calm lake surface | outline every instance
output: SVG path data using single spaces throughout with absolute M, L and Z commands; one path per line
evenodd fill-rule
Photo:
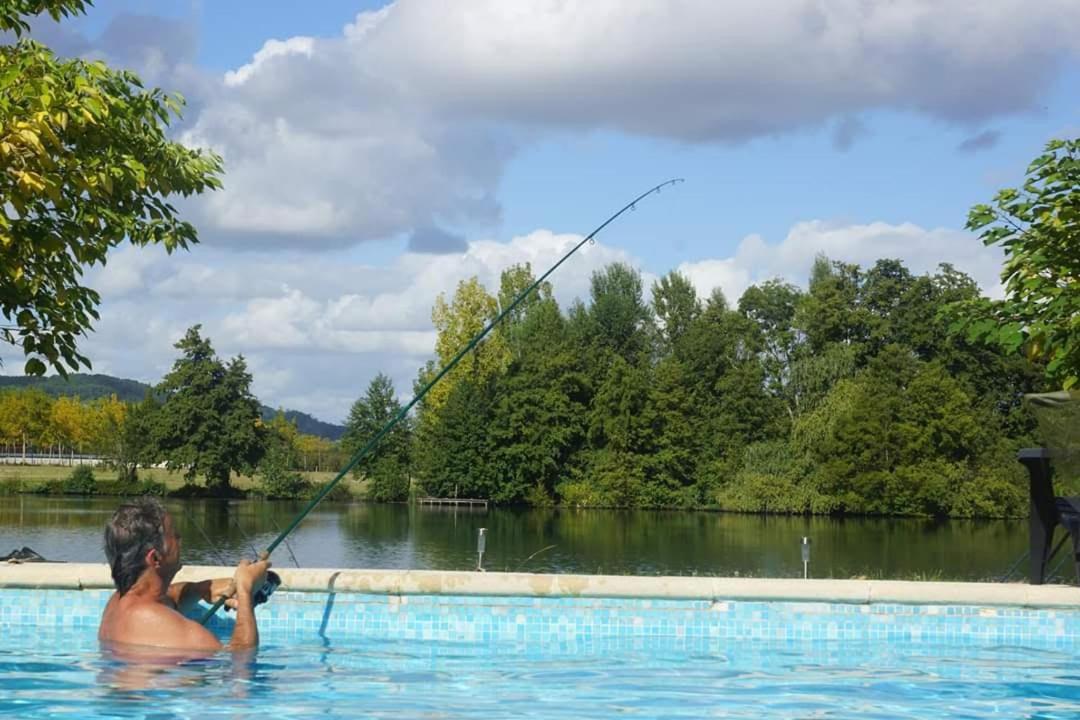
M 854 519 L 770 517 L 702 512 L 582 510 L 451 510 L 392 505 L 322 503 L 289 537 L 289 546 L 300 566 L 461 570 L 475 569 L 477 529 L 487 528 L 486 570 L 528 572 L 796 577 L 802 574 L 800 539 L 805 535 L 812 539 L 811 577 L 983 580 L 1002 575 L 1027 549 L 1027 521 L 941 521 L 906 519 Z M 101 530 L 120 500 L 13 496 L 0 498 L 0 555 L 25 544 L 52 561 L 104 562 Z M 165 500 L 183 535 L 183 560 L 189 564 L 230 564 L 268 545 L 305 505 L 299 502 L 195 500 Z M 275 566 L 290 567 L 295 563 L 284 544 L 274 553 Z

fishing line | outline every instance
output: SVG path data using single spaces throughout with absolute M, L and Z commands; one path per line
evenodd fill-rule
M 284 543 L 285 547 L 297 569 L 301 567 L 293 550 L 289 541 L 285 538 Z M 280 532 L 280 528 L 275 520 L 271 520 L 271 524 L 275 531 Z
M 208 534 L 196 519 L 193 511 L 189 508 L 185 507 L 185 513 L 188 518 L 190 523 L 197 529 L 207 543 L 208 550 L 213 554 L 215 560 L 219 566 L 227 566 L 228 564 L 216 543 L 212 540 Z
M 363 446 L 339 472 L 335 477 L 326 484 L 288 526 L 270 543 L 264 553 L 268 557 L 323 499 L 343 477 L 357 465 L 408 413 L 428 392 L 506 316 L 512 312 L 524 299 L 538 287 L 561 265 L 617 218 L 629 210 L 636 210 L 636 204 L 654 193 L 659 194 L 664 187 L 684 182 L 684 178 L 673 178 L 651 188 L 635 198 L 609 217 L 568 251 L 557 262 L 520 294 L 457 353 L 411 400 L 396 413 L 394 417 Z M 221 598 L 211 606 L 200 621 L 205 625 L 225 602 Z

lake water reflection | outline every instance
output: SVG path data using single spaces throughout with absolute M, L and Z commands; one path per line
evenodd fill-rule
M 323 503 L 289 536 L 289 546 L 301 566 L 463 570 L 476 568 L 476 530 L 487 527 L 487 548 L 484 565 L 487 570 L 568 573 L 642 574 L 801 577 L 800 538 L 812 538 L 811 576 L 821 577 L 913 578 L 979 580 L 1001 575 L 1027 548 L 1027 521 L 940 521 L 909 519 L 856 519 L 769 517 L 702 512 L 526 509 L 458 510 L 392 505 Z M 25 544 L 49 559 L 76 562 L 103 562 L 102 527 L 120 500 L 15 496 L 0 498 L 0 555 Z M 266 546 L 298 513 L 303 503 L 263 501 L 166 500 L 182 531 L 186 564 L 229 564 Z M 282 545 L 273 557 L 277 567 L 292 567 L 289 549 Z

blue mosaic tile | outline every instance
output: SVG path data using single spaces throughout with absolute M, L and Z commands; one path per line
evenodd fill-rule
M 884 604 L 856 605 L 842 603 L 505 597 L 487 596 L 408 596 L 279 592 L 257 611 L 261 633 L 266 642 L 313 641 L 321 638 L 414 639 L 447 642 L 488 643 L 494 641 L 556 644 L 571 644 L 665 638 L 692 643 L 747 640 L 784 643 L 864 640 L 917 641 L 921 643 L 1026 645 L 1071 648 L 1080 645 L 1080 612 L 1068 610 Z M 21 627 L 94 629 L 109 595 L 107 591 L 47 591 L 0 590 L 0 631 Z M 223 634 L 230 632 L 231 620 L 222 613 L 211 622 L 211 629 Z

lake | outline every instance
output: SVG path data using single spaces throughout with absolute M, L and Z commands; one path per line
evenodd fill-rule
M 487 527 L 487 551 L 483 561 L 486 570 L 568 573 L 801 577 L 801 537 L 811 537 L 811 577 L 984 580 L 1002 575 L 1027 549 L 1027 521 L 991 521 L 763 516 L 707 512 L 550 509 L 458 510 L 397 505 L 323 503 L 304 521 L 275 553 L 274 565 L 314 567 L 463 570 L 475 569 L 477 530 Z M 0 498 L 0 555 L 25 544 L 52 561 L 103 562 L 102 528 L 120 500 L 109 498 L 59 498 L 23 495 Z M 198 500 L 165 500 L 183 535 L 183 559 L 188 564 L 231 564 L 267 546 L 305 505 L 299 502 Z

